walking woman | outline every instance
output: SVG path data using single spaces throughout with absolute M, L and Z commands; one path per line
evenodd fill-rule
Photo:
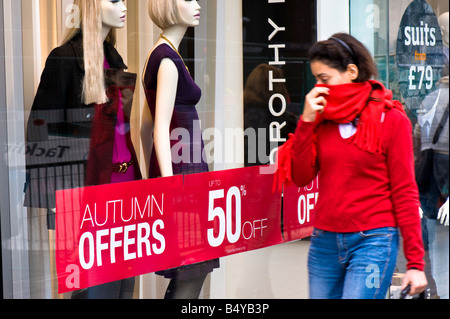
M 418 189 L 415 183 L 412 140 L 412 128 L 400 102 L 392 100 L 392 92 L 371 78 L 377 75 L 376 66 L 368 50 L 357 40 L 348 34 L 338 33 L 327 40 L 316 43 L 309 51 L 312 72 L 318 82 L 306 97 L 303 113 L 289 147 L 290 168 L 292 181 L 299 186 L 305 186 L 319 174 L 320 194 L 316 207 L 315 227 L 312 236 L 308 260 L 310 297 L 314 299 L 342 298 L 359 299 L 385 298 L 395 268 L 399 243 L 399 230 L 403 239 L 404 252 L 407 260 L 407 270 L 402 287 L 411 286 L 410 295 L 422 292 L 427 284 L 424 268 L 419 209 Z

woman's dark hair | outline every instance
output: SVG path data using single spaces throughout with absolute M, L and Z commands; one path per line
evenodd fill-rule
M 363 82 L 367 81 L 378 74 L 376 65 L 371 54 L 363 44 L 351 35 L 344 33 L 336 33 L 327 40 L 318 42 L 313 45 L 308 52 L 308 56 L 311 62 L 315 61 L 319 61 L 342 72 L 346 71 L 349 64 L 354 64 L 358 67 L 359 73 L 358 78 L 353 82 Z

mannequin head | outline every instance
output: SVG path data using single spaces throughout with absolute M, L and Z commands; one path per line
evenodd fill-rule
M 123 28 L 125 24 L 126 13 L 127 9 L 122 1 L 117 1 L 101 0 L 101 12 L 103 28 Z
M 148 5 L 148 12 L 151 19 L 157 26 L 163 30 L 173 25 L 183 25 L 187 27 L 194 27 L 198 25 L 200 16 L 199 13 L 201 8 L 197 1 L 179 0 L 149 0 Z
M 102 35 L 105 30 L 108 32 L 105 40 L 115 46 L 116 41 L 116 33 L 115 28 L 123 28 L 126 9 L 122 0 L 117 1 L 107 0 L 74 0 L 75 14 L 79 14 L 76 20 L 81 22 L 81 25 L 68 28 L 61 44 L 62 45 L 67 43 L 81 32 L 83 35 L 83 48 L 89 48 L 89 50 L 83 50 L 85 74 L 83 85 L 83 95 L 82 99 L 85 104 L 98 103 L 104 103 L 108 100 L 105 93 L 104 76 L 104 61 L 103 40 Z
M 443 40 L 444 45 L 447 47 L 449 47 L 449 12 L 445 12 L 439 16 L 438 21 L 439 24 L 441 29 Z

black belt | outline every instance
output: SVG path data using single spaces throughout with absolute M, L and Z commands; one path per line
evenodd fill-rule
M 126 173 L 128 169 L 133 163 L 132 159 L 131 161 L 122 163 L 114 163 L 112 166 L 112 168 L 113 172 L 124 173 Z

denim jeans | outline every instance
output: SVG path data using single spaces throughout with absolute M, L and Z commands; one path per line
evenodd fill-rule
M 309 281 L 310 299 L 385 299 L 396 264 L 399 242 L 398 228 L 386 227 L 361 232 L 349 233 L 337 233 L 314 229 L 312 236 L 308 259 Z

